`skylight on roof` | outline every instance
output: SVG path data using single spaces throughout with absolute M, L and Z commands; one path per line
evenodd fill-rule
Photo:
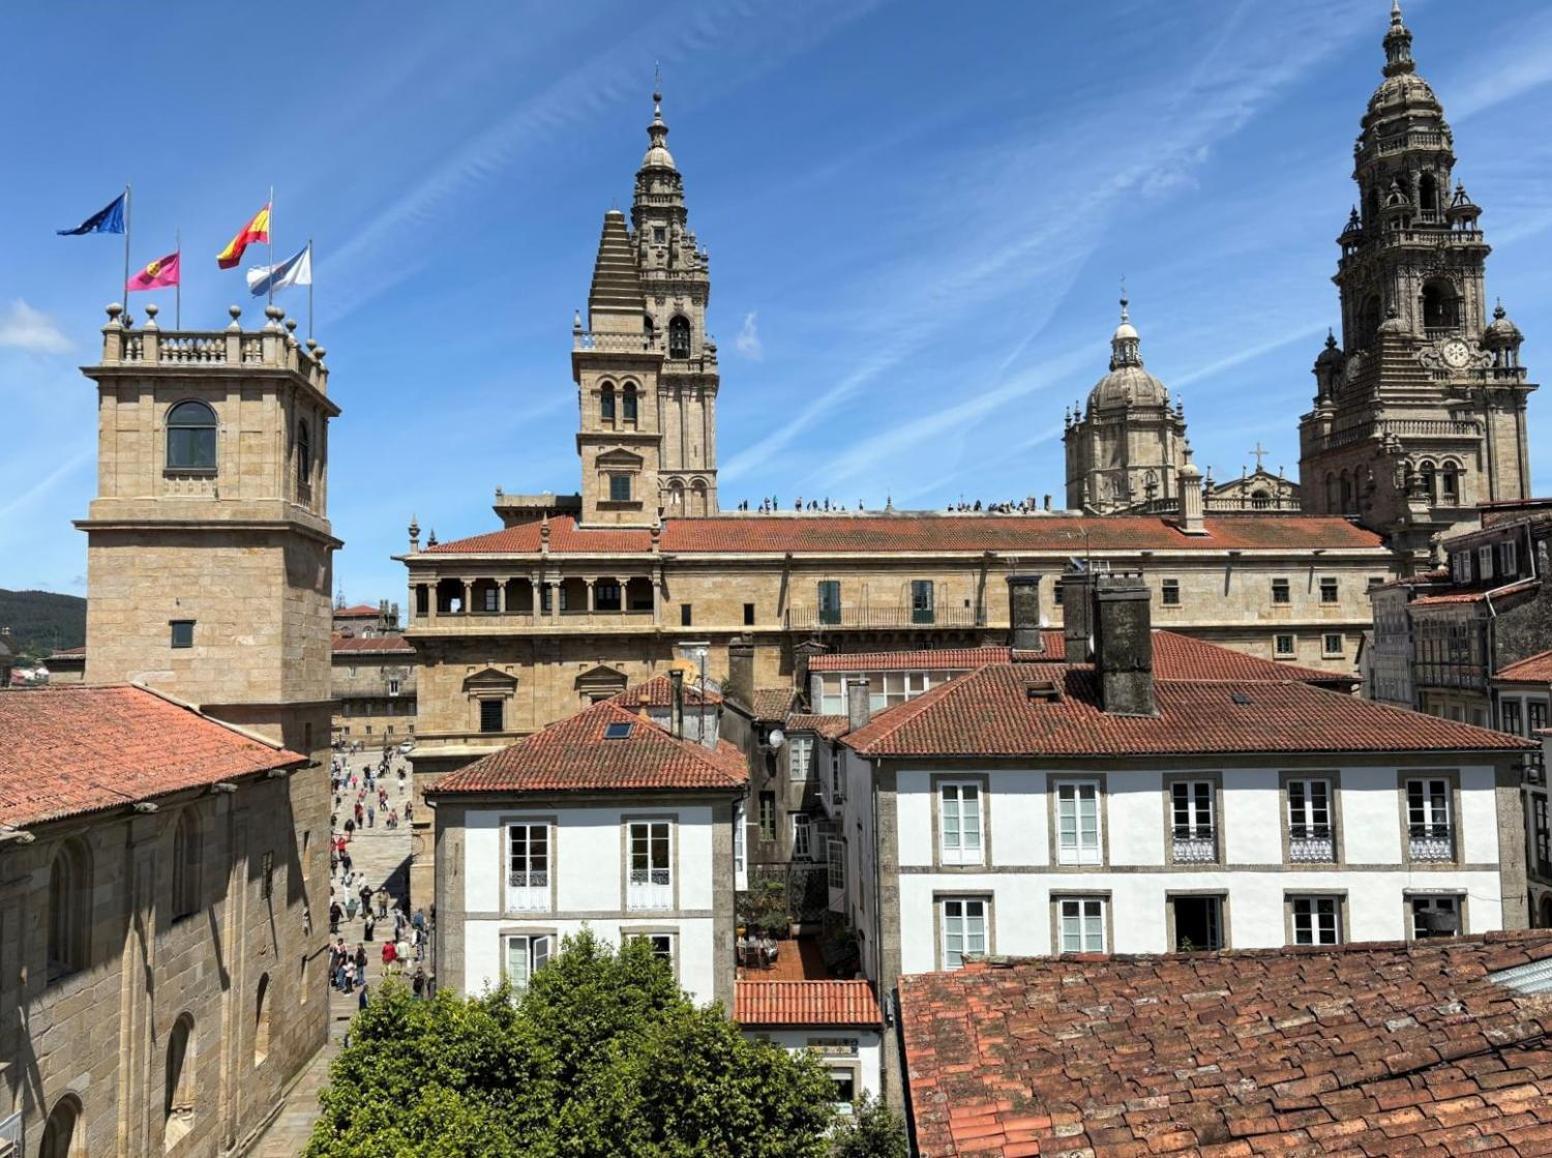
M 604 736 L 605 740 L 623 740 L 630 736 L 633 724 L 629 722 L 612 722 L 607 724 Z

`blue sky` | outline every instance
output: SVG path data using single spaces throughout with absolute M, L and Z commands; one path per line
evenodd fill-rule
M 118 296 L 119 238 L 55 238 L 132 181 L 137 266 L 185 240 L 184 326 L 218 329 L 243 287 L 213 256 L 275 186 L 276 256 L 316 238 L 317 326 L 344 414 L 331 428 L 331 519 L 345 542 L 335 573 L 351 601 L 402 598 L 405 529 L 412 513 L 444 539 L 490 529 L 493 490 L 576 489 L 569 322 L 585 299 L 602 212 L 627 203 L 645 141 L 654 61 L 661 60 L 671 143 L 714 278 L 710 326 L 721 348 L 720 450 L 723 505 L 771 494 L 915 507 L 1063 492 L 1061 413 L 1103 373 L 1124 274 L 1148 367 L 1183 396 L 1197 464 L 1236 475 L 1258 441 L 1296 475 L 1298 415 L 1312 402 L 1311 363 L 1336 315 L 1334 239 L 1352 202 L 1351 145 L 1381 64 L 1388 0 L 1175 0 L 953 5 L 856 0 L 664 1 L 649 16 L 638 4 L 269 5 L 263 10 L 188 2 L 125 20 L 122 6 L 14 5 L 5 13 L 6 42 L 25 46 L 7 69 L 9 178 L 0 193 L 0 399 L 9 484 L 0 500 L 0 585 L 84 592 L 85 538 L 71 527 L 95 491 L 94 392 L 75 367 L 93 358 L 103 303 Z M 1552 7 L 1529 0 L 1470 6 L 1412 0 L 1405 8 L 1417 58 L 1455 129 L 1458 165 L 1495 247 L 1487 283 L 1523 329 L 1533 379 L 1552 323 L 1552 136 Z M 1535 490 L 1552 493 L 1552 402 L 1532 399 Z M 305 316 L 303 290 L 284 303 Z

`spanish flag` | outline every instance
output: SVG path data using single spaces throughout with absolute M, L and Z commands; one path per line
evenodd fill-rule
M 223 269 L 235 268 L 239 263 L 248 244 L 268 242 L 271 210 L 271 206 L 267 203 L 237 234 L 217 257 L 218 266 Z

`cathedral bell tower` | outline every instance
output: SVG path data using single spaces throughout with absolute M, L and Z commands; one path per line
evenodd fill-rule
M 1490 324 L 1483 269 L 1490 250 L 1477 221 L 1481 213 L 1454 175 L 1453 135 L 1431 86 L 1416 73 L 1410 33 L 1396 3 L 1384 41 L 1384 79 L 1370 99 L 1355 147 L 1354 175 L 1359 197 L 1338 240 L 1342 255 L 1334 278 L 1341 300 L 1342 341 L 1331 335 L 1313 367 L 1318 387 L 1313 410 L 1301 418 L 1301 485 L 1306 511 L 1350 515 L 1390 537 L 1395 549 L 1422 564 L 1430 535 L 1475 522 L 1475 508 L 1484 503 L 1529 496 L 1526 400 L 1534 389 L 1518 359 L 1521 336 L 1499 306 Z
M 618 209 L 606 213 L 589 299 L 587 329 L 578 316 L 573 327 L 573 375 L 581 394 L 578 451 L 582 461 L 581 520 L 584 525 L 652 525 L 661 510 L 666 517 L 706 515 L 717 512 L 716 404 L 719 382 L 716 346 L 705 330 L 710 288 L 708 257 L 688 225 L 682 177 L 667 146 L 668 127 L 662 116 L 660 92 L 655 92 L 648 148 L 637 173 L 629 224 Z

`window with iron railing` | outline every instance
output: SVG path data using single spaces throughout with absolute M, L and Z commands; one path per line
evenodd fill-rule
M 1451 786 L 1449 780 L 1442 778 L 1421 778 L 1408 780 L 1406 785 L 1407 817 L 1410 858 L 1415 861 L 1449 861 L 1454 859 L 1454 837 L 1450 809 Z
M 1331 783 L 1323 779 L 1295 779 L 1287 782 L 1288 816 L 1288 858 L 1293 863 L 1334 863 L 1336 859 Z
M 550 908 L 550 858 L 548 825 L 542 822 L 512 824 L 508 826 L 508 864 L 507 911 L 541 911 Z
M 671 853 L 671 825 L 667 820 L 630 822 L 628 826 L 628 857 L 627 908 L 631 910 L 657 910 L 673 908 Z
M 1172 853 L 1175 863 L 1212 863 L 1218 859 L 1214 801 L 1215 785 L 1208 780 L 1176 781 L 1171 787 Z

